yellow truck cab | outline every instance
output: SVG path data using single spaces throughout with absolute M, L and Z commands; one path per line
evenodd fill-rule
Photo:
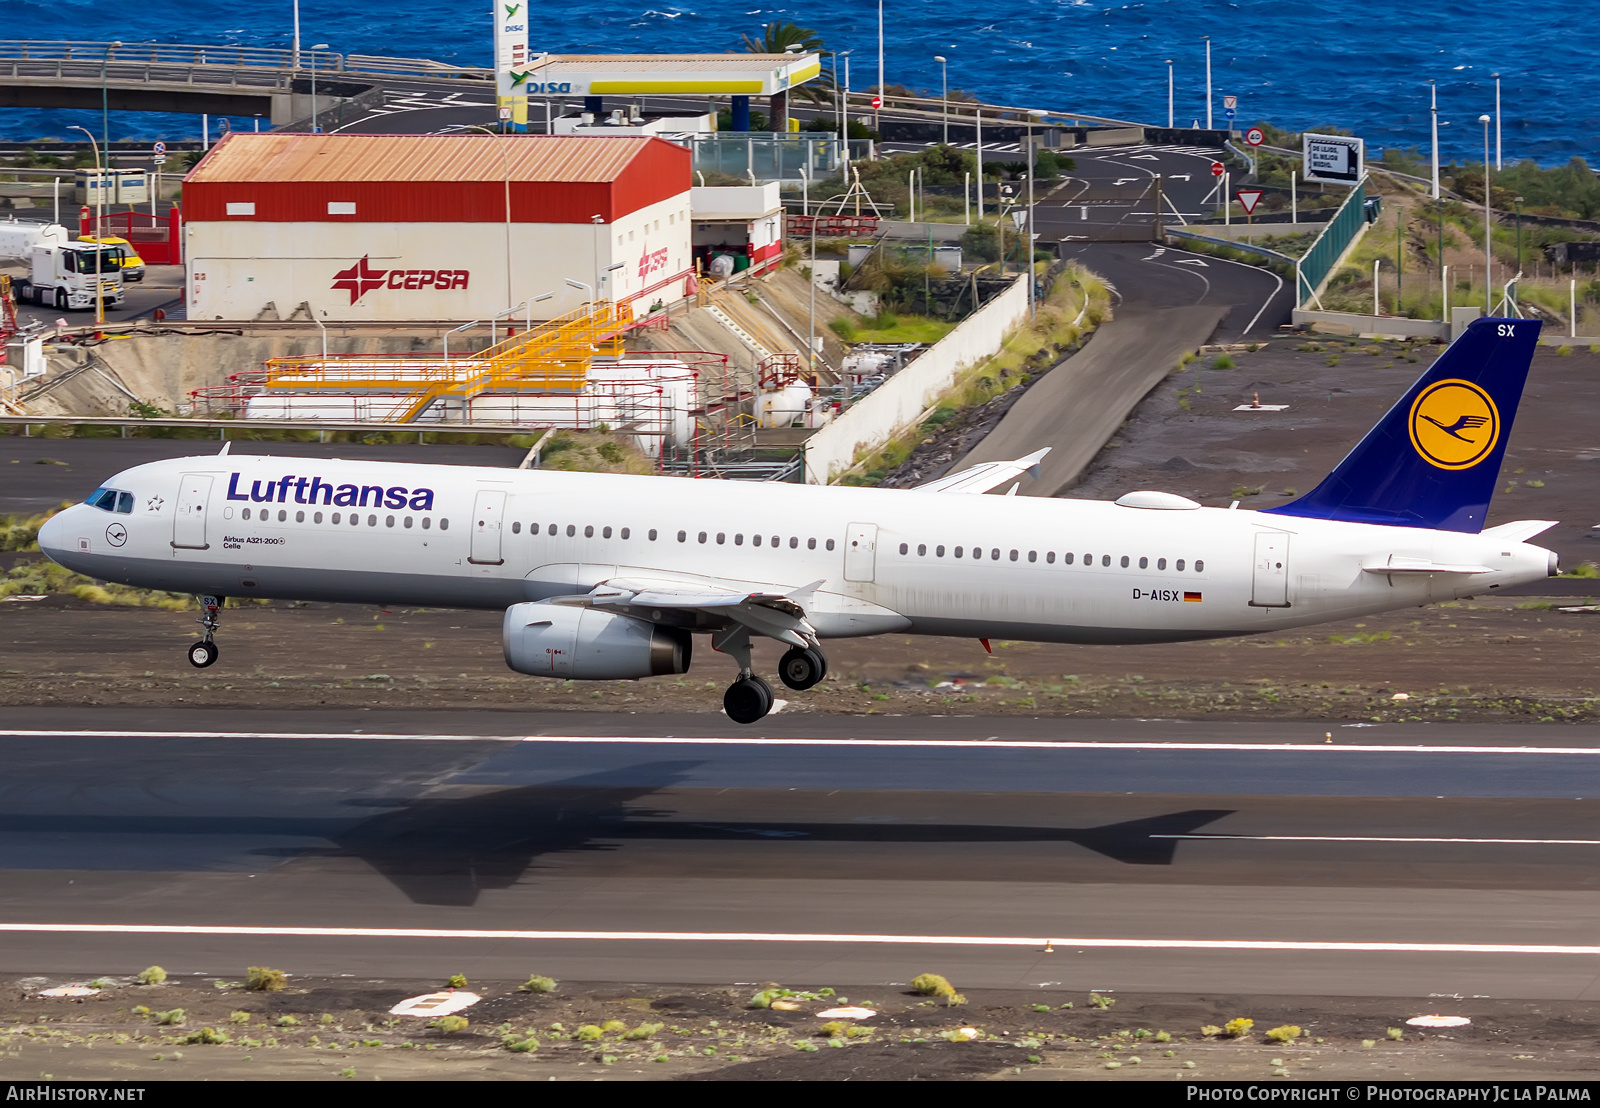
M 79 240 L 90 243 L 101 243 L 109 247 L 116 247 L 114 258 L 126 281 L 142 281 L 145 273 L 145 264 L 129 241 L 121 237 L 84 235 Z

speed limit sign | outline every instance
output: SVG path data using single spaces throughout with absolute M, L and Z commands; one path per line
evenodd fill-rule
M 1225 166 L 1220 162 L 1214 161 L 1210 167 L 1210 172 L 1215 177 L 1221 177 L 1225 171 Z
M 1258 127 L 1253 127 L 1245 133 L 1245 141 L 1252 146 L 1260 146 L 1264 141 L 1265 136 L 1262 130 Z

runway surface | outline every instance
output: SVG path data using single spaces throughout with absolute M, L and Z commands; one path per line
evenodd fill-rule
M 860 983 L 898 982 L 931 967 L 969 985 L 1181 991 L 1584 998 L 1597 994 L 1600 730 L 1503 726 L 1334 728 L 1332 744 L 1315 725 L 774 716 L 755 735 L 716 717 L 582 714 L 52 710 L 14 710 L 1 733 L 0 970 L 17 973 L 130 973 L 157 962 L 171 971 L 235 975 L 262 962 L 300 973 L 511 978 L 534 971 L 586 981 Z

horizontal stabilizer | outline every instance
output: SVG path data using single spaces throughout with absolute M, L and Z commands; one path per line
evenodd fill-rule
M 1507 542 L 1525 542 L 1532 538 L 1557 525 L 1558 521 L 1527 520 L 1510 522 L 1485 529 L 1482 534 L 1502 539 Z
M 1052 448 L 1046 447 L 1017 459 L 983 463 L 914 488 L 908 491 L 971 494 L 986 493 L 1008 481 L 1026 474 L 1037 478 L 1041 461 Z

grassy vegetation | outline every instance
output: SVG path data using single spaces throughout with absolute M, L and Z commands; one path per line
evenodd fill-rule
M 864 321 L 868 326 L 853 330 L 853 336 L 849 341 L 861 343 L 936 343 L 955 327 L 956 323 L 914 315 L 900 315 L 892 313 L 883 313 L 876 317 L 869 317 Z
M 975 152 L 938 144 L 924 150 L 851 163 L 866 191 L 879 206 L 903 218 L 909 209 L 911 173 L 919 172 L 921 188 L 916 207 L 918 221 L 959 222 L 964 218 L 968 204 L 963 194 L 969 175 L 976 181 L 978 166 Z M 1046 149 L 1037 151 L 1035 163 L 1036 182 L 1053 181 L 1076 167 L 1074 160 Z M 985 159 L 984 168 L 986 180 L 1021 180 L 1029 168 L 1024 158 L 1010 163 Z M 815 203 L 844 194 L 848 184 L 840 176 L 813 183 L 808 193 Z
M 902 463 L 927 435 L 955 417 L 963 409 L 981 405 L 1021 383 L 1031 372 L 1029 363 L 1042 349 L 1068 346 L 1097 325 L 1109 311 L 1109 293 L 1103 280 L 1072 262 L 1061 272 L 1038 307 L 1034 320 L 1011 333 L 995 356 L 962 372 L 949 389 L 939 397 L 926 421 L 907 429 L 870 454 L 857 459 L 857 465 L 836 480 L 839 484 L 876 485 L 891 470 Z

